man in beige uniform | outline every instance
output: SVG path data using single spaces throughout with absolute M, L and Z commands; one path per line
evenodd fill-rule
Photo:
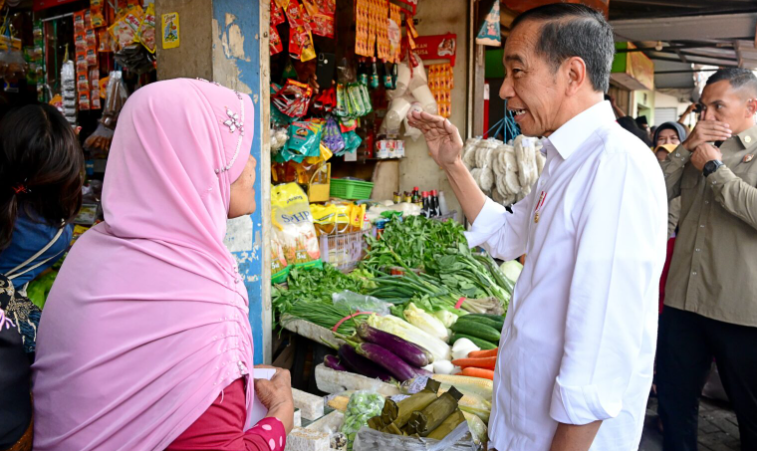
M 702 117 L 691 135 L 663 163 L 669 199 L 681 198 L 679 230 L 666 287 L 665 307 L 661 318 L 658 357 L 658 388 L 660 415 L 664 429 L 664 450 L 697 451 L 697 416 L 699 397 L 714 356 L 726 391 L 737 415 L 743 450 L 757 450 L 757 187 L 757 131 L 754 116 L 757 111 L 757 78 L 749 69 L 721 69 L 709 78 L 701 97 Z

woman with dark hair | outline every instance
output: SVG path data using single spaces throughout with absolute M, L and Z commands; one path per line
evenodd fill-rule
M 26 284 L 55 263 L 67 248 L 71 238 L 72 228 L 68 225 L 81 208 L 83 156 L 75 134 L 66 120 L 54 107 L 47 105 L 30 105 L 9 113 L 0 123 L 0 449 L 26 450 L 31 448 L 32 427 L 31 380 L 31 364 L 34 359 L 36 332 L 41 312 L 24 294 Z

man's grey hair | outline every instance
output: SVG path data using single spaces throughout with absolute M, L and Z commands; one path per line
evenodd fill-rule
M 753 95 L 757 95 L 757 78 L 751 70 L 744 68 L 725 68 L 717 71 L 708 78 L 706 85 L 710 85 L 717 82 L 726 80 L 729 81 L 733 88 L 738 89 L 745 87 L 751 90 Z
M 536 46 L 537 53 L 547 57 L 555 72 L 566 59 L 573 57 L 580 57 L 585 63 L 589 80 L 595 90 L 605 93 L 609 88 L 609 78 L 615 50 L 612 28 L 601 13 L 587 6 L 579 4 L 557 3 L 534 8 L 517 17 L 510 28 L 514 30 L 518 25 L 527 21 L 535 21 L 542 24 Z

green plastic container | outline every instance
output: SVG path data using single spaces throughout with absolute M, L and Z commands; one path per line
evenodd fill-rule
M 370 199 L 371 194 L 374 183 L 362 181 L 343 179 L 331 179 L 330 190 L 330 196 L 343 199 L 354 200 L 361 200 Z

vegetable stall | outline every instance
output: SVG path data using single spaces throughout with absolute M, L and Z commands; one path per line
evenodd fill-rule
M 381 414 L 363 418 L 364 429 L 354 428 L 346 437 L 349 444 L 362 436 L 365 443 L 380 444 L 387 440 L 400 442 L 408 437 L 443 440 L 465 422 L 467 435 L 454 438 L 484 443 L 491 405 L 493 376 L 500 333 L 518 272 L 517 262 L 507 262 L 508 278 L 498 263 L 485 252 L 469 249 L 462 225 L 451 220 L 444 221 L 418 216 L 392 215 L 379 236 L 366 232 L 363 256 L 352 271 L 341 271 L 329 264 L 289 270 L 286 282 L 273 286 L 272 301 L 277 323 L 274 330 L 287 329 L 325 345 L 330 351 L 322 362 L 313 362 L 318 390 L 338 396 L 370 393 L 381 398 Z

